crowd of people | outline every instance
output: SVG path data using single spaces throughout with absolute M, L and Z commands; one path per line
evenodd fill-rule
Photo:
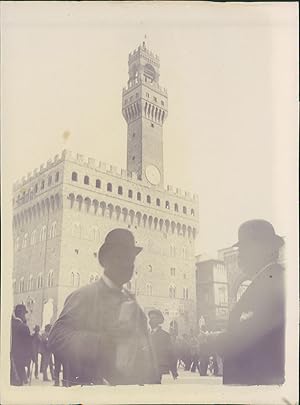
M 48 382 L 53 380 L 55 385 L 59 385 L 59 377 L 62 367 L 55 355 L 51 351 L 48 344 L 48 339 L 51 328 L 50 324 L 46 325 L 42 332 L 40 326 L 35 324 L 32 334 L 27 324 L 27 316 L 28 312 L 24 304 L 17 304 L 12 316 L 11 327 L 11 384 L 18 386 L 30 384 L 33 377 L 36 379 L 41 379 Z
M 199 372 L 200 376 L 223 374 L 223 384 L 238 384 L 253 385 L 282 384 L 284 380 L 285 355 L 284 350 L 285 314 L 284 269 L 278 262 L 279 250 L 283 244 L 283 239 L 275 233 L 273 226 L 265 220 L 250 220 L 241 225 L 238 234 L 239 261 L 241 269 L 252 282 L 230 313 L 226 331 L 208 332 L 203 324 L 197 335 L 193 333 L 179 337 L 162 329 L 164 318 L 160 310 L 154 308 L 146 313 L 141 308 L 134 295 L 123 287 L 132 279 L 136 256 L 142 251 L 142 247 L 137 246 L 133 235 L 128 229 L 114 229 L 108 233 L 98 253 L 98 260 L 104 271 L 102 277 L 97 281 L 72 292 L 66 299 L 63 310 L 53 325 L 46 325 L 42 334 L 37 325 L 32 335 L 26 322 L 27 311 L 25 305 L 17 305 L 12 319 L 11 380 L 13 385 L 23 385 L 30 381 L 33 365 L 35 378 L 41 371 L 44 381 L 48 380 L 48 368 L 56 386 L 60 384 L 59 375 L 63 371 L 62 385 L 128 385 L 161 384 L 163 375 L 170 373 L 175 380 L 178 376 L 178 367 L 183 366 L 186 371 Z M 39 366 L 39 353 L 42 357 Z
M 181 338 L 174 338 L 175 351 L 177 355 L 178 363 L 178 367 L 182 367 L 185 371 L 198 372 L 200 376 L 218 376 L 222 375 L 222 359 L 217 354 L 206 337 L 207 328 L 201 327 L 202 333 L 196 334 L 192 332 L 189 334 L 183 334 Z
M 15 308 L 12 318 L 11 372 L 11 385 L 26 385 L 31 384 L 32 378 L 39 379 L 45 382 L 54 381 L 54 386 L 70 386 L 67 368 L 68 364 L 64 364 L 56 354 L 51 351 L 48 341 L 52 325 L 47 324 L 42 332 L 39 325 L 35 325 L 32 334 L 27 324 L 27 310 L 25 305 L 19 304 Z M 152 348 L 155 354 L 159 371 L 159 384 L 164 374 L 171 374 L 175 380 L 178 376 L 178 370 L 181 369 L 185 371 L 198 372 L 200 376 L 215 375 L 219 375 L 219 368 L 216 354 L 211 352 L 209 345 L 203 337 L 203 335 L 196 336 L 192 331 L 190 335 L 186 334 L 179 337 L 162 329 L 161 325 L 164 321 L 163 313 L 155 309 L 148 312 L 149 326 L 149 331 Z

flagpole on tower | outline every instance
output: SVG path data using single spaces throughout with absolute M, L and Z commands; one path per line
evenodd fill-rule
M 146 36 L 146 34 L 144 35 L 143 46 L 146 47 L 147 34 Z

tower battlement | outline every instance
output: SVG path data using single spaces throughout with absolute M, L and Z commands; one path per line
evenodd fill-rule
M 159 68 L 160 63 L 160 59 L 158 55 L 153 53 L 152 51 L 147 48 L 145 42 L 143 42 L 141 46 L 140 44 L 134 51 L 129 53 L 129 63 L 131 63 L 133 62 L 142 56 L 150 62 L 156 64 Z
M 41 164 L 39 168 L 34 169 L 32 172 L 28 172 L 27 176 L 24 176 L 13 184 L 13 192 L 17 192 L 35 180 L 40 176 L 57 166 L 60 163 L 67 161 L 73 162 L 82 167 L 88 168 L 96 171 L 102 173 L 134 182 L 138 185 L 149 187 L 146 181 L 140 180 L 135 172 L 130 172 L 126 170 L 99 160 L 76 153 L 65 149 L 60 154 L 56 154 L 53 159 L 49 159 L 45 164 Z M 165 190 L 169 195 L 173 195 L 190 201 L 198 201 L 198 195 L 194 194 L 171 185 L 167 185 Z

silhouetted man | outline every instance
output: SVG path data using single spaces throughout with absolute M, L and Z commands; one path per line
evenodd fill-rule
M 238 242 L 234 246 L 239 247 L 239 264 L 241 269 L 252 282 L 236 304 L 230 314 L 227 332 L 219 335 L 216 340 L 216 347 L 223 358 L 223 383 L 228 384 L 261 385 L 284 384 L 284 361 L 285 307 L 284 274 L 284 269 L 278 262 L 279 250 L 283 244 L 283 239 L 275 233 L 273 226 L 265 220 L 252 220 L 244 223 L 240 226 L 238 234 Z
M 157 373 L 147 331 L 147 319 L 132 294 L 123 289 L 123 285 L 131 280 L 133 274 L 135 258 L 143 248 L 135 246 L 135 241 L 132 233 L 125 229 L 114 229 L 106 236 L 104 244 L 100 247 L 98 255 L 99 262 L 104 269 L 104 273 L 101 279 L 74 292 L 67 298 L 64 308 L 59 318 L 54 325 L 50 334 L 49 341 L 52 350 L 62 361 L 64 365 L 68 367 L 70 384 L 139 384 L 154 383 L 157 379 Z
M 149 323 L 151 330 L 151 341 L 154 351 L 159 370 L 159 378 L 157 382 L 161 384 L 162 375 L 171 373 L 174 379 L 178 378 L 177 367 L 177 360 L 174 353 L 174 349 L 171 340 L 170 334 L 162 329 L 161 325 L 164 321 L 164 317 L 160 310 L 154 310 L 148 311 Z
M 11 325 L 11 385 L 23 385 L 28 382 L 27 378 L 26 367 L 30 364 L 32 353 L 32 343 L 30 331 L 27 325 L 26 315 L 28 312 L 24 304 L 18 304 L 15 308 L 14 312 L 12 316 Z

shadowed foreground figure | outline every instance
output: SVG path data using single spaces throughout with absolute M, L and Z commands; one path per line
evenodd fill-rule
M 18 304 L 15 308 L 11 321 L 11 385 L 23 385 L 28 383 L 26 369 L 30 363 L 32 354 L 32 341 L 30 331 L 27 322 L 26 315 L 28 312 L 24 304 Z
M 64 309 L 52 328 L 49 338 L 49 342 L 52 352 L 61 359 L 68 369 L 68 375 L 69 385 L 80 384 L 139 384 L 156 383 L 158 373 L 151 348 L 147 327 L 147 318 L 132 295 L 121 287 L 130 280 L 133 274 L 135 258 L 142 248 L 136 247 L 134 237 L 130 231 L 123 229 L 115 229 L 108 233 L 104 244 L 100 247 L 98 255 L 99 262 L 104 268 L 104 275 L 100 280 L 92 284 L 85 286 L 74 292 L 66 299 Z
M 171 373 L 174 379 L 178 378 L 177 367 L 177 360 L 175 356 L 174 350 L 171 339 L 170 334 L 162 329 L 161 325 L 164 321 L 163 315 L 160 310 L 154 310 L 148 311 L 149 323 L 151 330 L 151 341 L 158 366 L 159 372 L 159 376 L 158 383 L 161 384 L 162 375 Z
M 214 337 L 216 348 L 222 356 L 224 365 L 223 372 L 223 384 L 260 385 L 279 385 L 284 383 L 285 343 L 285 302 L 284 279 L 284 269 L 278 262 L 279 250 L 283 243 L 283 239 L 275 234 L 274 228 L 269 222 L 262 220 L 252 220 L 244 223 L 240 226 L 238 236 L 239 241 L 234 246 L 239 246 L 239 264 L 241 269 L 252 282 L 236 304 L 229 316 L 228 328 L 226 332 Z

